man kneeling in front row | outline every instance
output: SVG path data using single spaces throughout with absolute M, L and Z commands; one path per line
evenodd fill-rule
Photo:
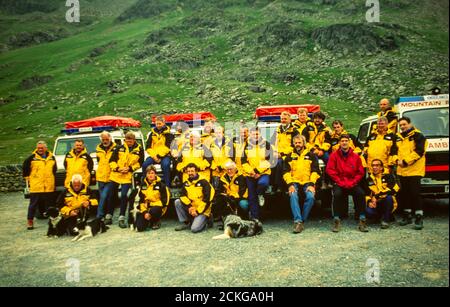
M 175 201 L 175 206 L 179 221 L 183 223 L 175 228 L 176 231 L 181 231 L 190 228 L 193 233 L 197 233 L 206 229 L 209 220 L 211 216 L 211 203 L 214 197 L 215 191 L 211 184 L 201 176 L 198 174 L 199 169 L 195 164 L 191 163 L 186 166 L 185 170 L 188 178 L 183 184 L 181 192 L 181 197 Z

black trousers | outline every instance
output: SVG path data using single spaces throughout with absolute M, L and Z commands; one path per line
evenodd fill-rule
M 214 218 L 224 220 L 226 216 L 232 214 L 236 214 L 243 219 L 248 219 L 248 213 L 241 208 L 239 204 L 240 199 L 234 199 L 234 198 L 219 194 L 216 198 L 212 206 L 212 210 Z
M 162 207 L 151 207 L 149 211 L 151 218 L 150 220 L 146 220 L 143 213 L 139 212 L 137 213 L 136 218 L 136 227 L 139 232 L 145 231 L 149 226 L 149 225 L 157 222 L 161 219 L 162 213 Z
M 46 193 L 31 193 L 30 196 L 30 203 L 29 205 L 27 218 L 32 220 L 35 216 L 35 215 L 39 218 L 45 218 L 44 214 L 47 210 L 49 207 L 54 206 L 55 202 L 55 193 L 53 192 L 50 192 Z M 36 214 L 36 209 L 38 209 L 37 213 Z
M 422 177 L 418 176 L 413 176 L 407 177 L 399 176 L 400 184 L 401 188 L 399 192 L 399 197 L 400 209 L 405 210 L 411 210 L 412 213 L 423 210 L 423 201 L 420 195 L 420 186 Z
M 348 208 L 348 195 L 352 196 L 355 207 L 355 212 L 357 216 L 365 215 L 365 193 L 361 186 L 357 185 L 350 189 L 346 189 L 342 188 L 335 184 L 333 187 L 332 198 L 332 202 L 333 218 L 341 218 L 347 212 Z

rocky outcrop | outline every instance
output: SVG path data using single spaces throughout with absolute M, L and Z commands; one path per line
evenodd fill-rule
M 6 166 L 0 166 L 0 192 L 14 192 L 23 191 L 25 184 L 24 180 L 22 176 L 22 165 L 8 165 Z

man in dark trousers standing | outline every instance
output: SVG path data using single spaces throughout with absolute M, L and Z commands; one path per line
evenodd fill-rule
M 425 154 L 427 146 L 427 141 L 424 135 L 412 125 L 410 118 L 404 117 L 399 120 L 400 133 L 398 133 L 396 142 L 398 151 L 396 158 L 397 164 L 397 174 L 399 178 L 401 187 L 399 196 L 400 206 L 404 211 L 404 215 L 403 219 L 400 223 L 401 227 L 412 223 L 412 214 L 414 209 L 415 219 L 414 227 L 417 231 L 423 229 L 423 207 L 422 200 L 420 196 L 420 187 L 421 179 L 425 174 Z

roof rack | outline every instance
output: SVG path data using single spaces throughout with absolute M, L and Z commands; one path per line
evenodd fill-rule
M 65 129 L 61 130 L 61 132 L 69 135 L 76 134 L 93 133 L 107 131 L 129 130 L 139 130 L 139 128 L 135 127 L 123 127 L 103 126 L 100 126 L 96 127 L 85 127 L 75 128 Z

